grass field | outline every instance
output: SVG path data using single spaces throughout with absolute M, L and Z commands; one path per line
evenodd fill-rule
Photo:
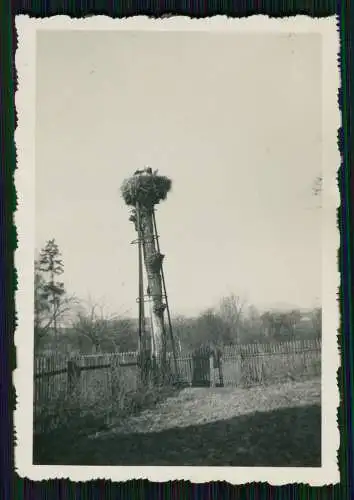
M 321 463 L 321 423 L 320 378 L 305 382 L 293 382 L 246 389 L 238 389 L 233 387 L 217 388 L 189 388 L 182 390 L 151 408 L 112 422 L 110 429 L 101 430 L 92 428 L 86 435 L 74 436 L 69 433 L 64 437 L 53 434 L 37 436 L 34 449 L 34 464 L 99 465 L 214 466 L 248 466 L 319 467 Z

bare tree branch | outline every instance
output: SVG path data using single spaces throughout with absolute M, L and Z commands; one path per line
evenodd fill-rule
M 114 323 L 120 320 L 120 316 L 109 314 L 105 311 L 104 306 L 97 304 L 90 299 L 80 311 L 76 315 L 72 323 L 72 327 L 76 332 L 78 334 L 90 340 L 95 351 L 100 350 L 102 342 L 109 340 L 113 345 L 116 350 L 117 345 L 113 337 L 115 332 L 114 331 L 115 327 Z

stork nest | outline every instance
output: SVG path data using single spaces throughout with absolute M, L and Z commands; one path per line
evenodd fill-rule
M 162 200 L 165 200 L 167 195 L 171 188 L 172 183 L 170 179 L 164 176 L 154 174 L 150 175 L 135 175 L 123 181 L 121 188 L 121 192 L 124 200 L 127 205 L 134 206 L 138 203 L 147 208 L 151 208 Z

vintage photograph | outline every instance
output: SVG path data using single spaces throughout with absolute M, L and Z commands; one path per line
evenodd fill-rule
M 197 30 L 100 30 L 88 29 L 38 29 L 35 40 L 34 205 L 32 264 L 32 328 L 27 325 L 33 370 L 31 454 L 34 466 L 115 466 L 317 468 L 323 467 L 323 442 L 324 256 L 324 240 L 333 230 L 333 218 L 323 216 L 336 208 L 336 190 L 325 194 L 330 182 L 324 175 L 323 39 L 320 33 L 288 31 L 240 32 Z

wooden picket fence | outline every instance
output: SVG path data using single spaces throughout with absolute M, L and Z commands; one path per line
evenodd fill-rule
M 34 359 L 34 400 L 35 404 L 40 405 L 57 398 L 58 394 L 71 394 L 80 389 L 80 395 L 87 399 L 97 396 L 102 397 L 102 391 L 111 391 L 114 374 L 118 367 L 124 367 L 124 373 L 129 381 L 130 390 L 135 390 L 137 382 L 137 353 L 113 353 L 109 354 L 81 355 L 70 358 L 53 355 L 49 357 L 39 357 Z
M 221 366 L 220 371 L 223 385 L 249 386 L 263 384 L 279 382 L 286 380 L 295 380 L 315 377 L 321 375 L 321 342 L 318 338 L 312 340 L 292 341 L 277 343 L 244 345 L 232 346 L 223 349 Z M 216 374 L 214 379 L 220 375 Z
M 186 385 L 203 386 L 225 386 L 248 387 L 254 385 L 272 383 L 285 380 L 309 378 L 321 375 L 321 340 L 311 340 L 276 343 L 226 346 L 220 349 L 221 356 L 217 357 L 209 352 L 187 353 L 177 358 L 179 380 Z M 138 382 L 137 352 L 83 355 L 69 359 L 62 356 L 55 356 L 36 358 L 34 363 L 34 404 L 35 410 L 58 398 L 62 394 L 92 401 L 105 397 L 115 397 L 115 387 L 124 380 L 125 390 L 132 391 L 136 390 Z

